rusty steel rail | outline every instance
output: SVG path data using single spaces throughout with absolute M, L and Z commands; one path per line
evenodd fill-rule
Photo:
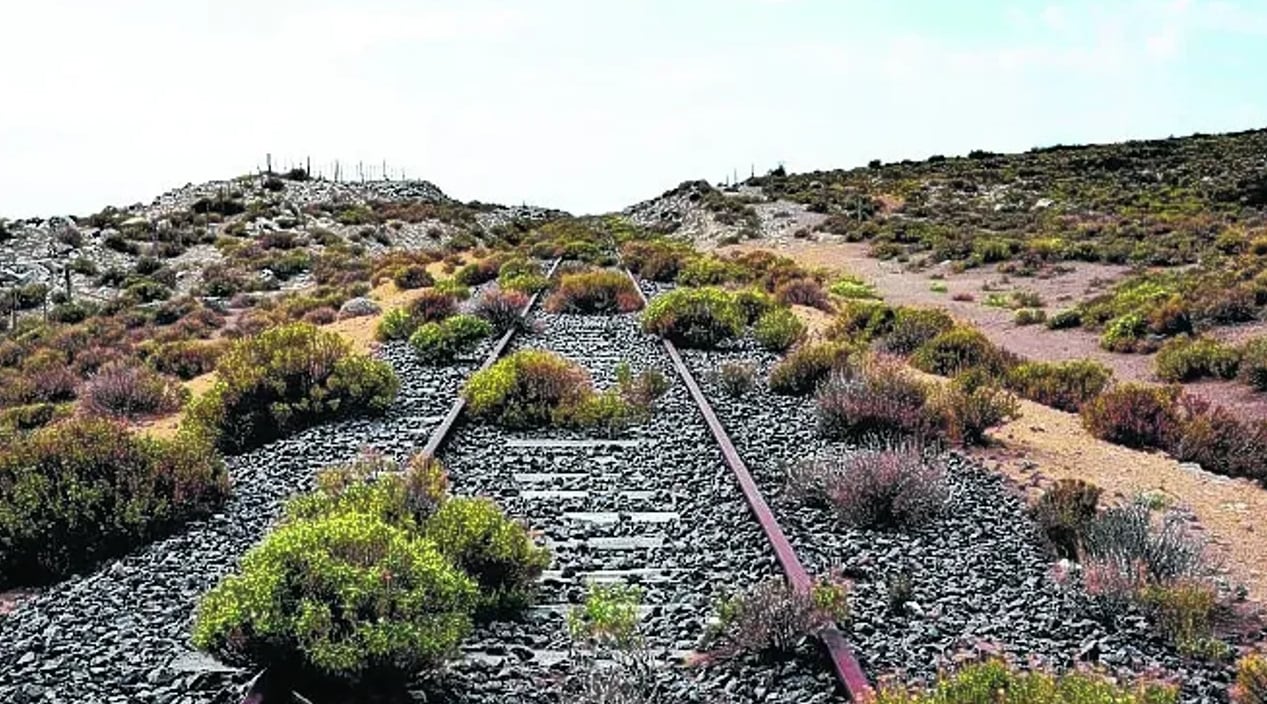
M 302 696 L 279 683 L 275 682 L 269 671 L 266 667 L 258 673 L 247 685 L 247 689 L 241 704 L 278 704 L 284 700 L 307 702 Z M 434 456 L 451 433 L 466 405 L 464 397 L 459 393 L 454 403 L 441 422 L 431 433 L 421 452 Z M 486 369 L 496 362 L 505 351 L 522 325 L 514 325 L 504 332 L 492 349 L 482 362 L 478 370 Z M 519 313 L 519 320 L 523 322 L 539 300 L 542 292 L 538 291 L 531 296 Z M 551 264 L 546 274 L 546 280 L 552 279 L 562 260 L 557 257 Z
M 661 341 L 674 366 L 704 418 L 715 440 L 719 445 L 726 463 L 733 472 L 748 505 L 761 526 L 791 587 L 796 591 L 805 592 L 811 588 L 812 581 L 759 489 L 749 470 L 674 344 L 663 337 Z M 820 639 L 832 663 L 835 676 L 853 702 L 863 701 L 871 691 L 870 685 L 850 647 L 838 629 L 833 626 L 820 631 Z M 648 301 L 636 277 L 626 269 L 645 305 Z

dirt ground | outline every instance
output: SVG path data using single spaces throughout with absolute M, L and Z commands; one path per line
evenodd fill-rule
M 720 253 L 769 249 L 807 266 L 825 268 L 835 273 L 853 273 L 875 286 L 876 291 L 890 304 L 941 307 L 960 320 L 974 324 L 996 344 L 1028 359 L 1046 361 L 1090 358 L 1108 366 L 1118 380 L 1160 383 L 1153 371 L 1155 354 L 1116 354 L 1100 348 L 1097 335 L 1081 329 L 1049 330 L 1041 325 L 1017 326 L 1013 321 L 1013 311 L 983 304 L 989 293 L 1032 292 L 1040 296 L 1049 314 L 1094 296 L 1128 273 L 1130 267 L 1077 262 L 1072 271 L 1047 277 L 1008 277 L 998 272 L 994 266 L 971 269 L 957 274 L 939 265 L 922 272 L 903 271 L 901 263 L 871 258 L 866 243 L 797 240 L 776 248 L 748 243 L 718 248 Z M 1184 385 L 1188 392 L 1247 417 L 1267 418 L 1267 394 L 1258 393 L 1245 385 L 1233 381 L 1207 380 Z M 1209 335 L 1227 341 L 1239 341 L 1267 333 L 1267 322 L 1215 330 Z M 954 300 L 955 294 L 973 296 L 973 301 Z M 933 284 L 945 285 L 945 292 L 933 291 Z

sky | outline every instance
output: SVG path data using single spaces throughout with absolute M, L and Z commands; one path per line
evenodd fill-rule
M 0 0 L 0 217 L 88 214 L 105 206 L 147 202 L 172 187 L 253 172 L 271 152 L 276 166 L 311 158 L 317 164 L 369 162 L 429 180 L 460 200 L 547 205 L 579 213 L 615 211 L 691 179 L 764 172 L 781 163 L 795 171 L 858 166 L 870 161 L 962 154 L 972 149 L 1019 151 L 1039 146 L 1228 131 L 1267 126 L 1267 3 L 1262 0 L 533 0 L 529 2 L 391 0 Z

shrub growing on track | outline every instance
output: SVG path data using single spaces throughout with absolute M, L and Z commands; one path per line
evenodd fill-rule
M 738 398 L 748 393 L 753 389 L 755 382 L 755 368 L 750 364 L 735 362 L 728 362 L 722 364 L 716 372 L 717 382 L 728 396 Z
M 1124 685 L 1111 678 L 1094 673 L 1077 671 L 1059 675 L 1038 671 L 1018 671 L 1000 661 L 969 664 L 950 674 L 943 674 L 931 689 L 920 691 L 897 685 L 885 685 L 878 688 L 867 704 L 1102 704 L 1109 701 L 1115 704 L 1177 704 L 1179 691 L 1173 685 L 1143 681 L 1133 685 Z
M 378 341 L 406 340 L 413 334 L 420 325 L 405 308 L 393 308 L 383 315 L 377 325 L 375 334 Z
M 771 370 L 768 382 L 771 392 L 783 395 L 805 395 L 811 393 L 836 369 L 845 368 L 850 362 L 851 348 L 837 343 L 819 343 L 806 345 L 793 350 Z
M 545 302 L 546 311 L 557 313 L 602 314 L 628 313 L 641 309 L 642 301 L 634 282 L 622 272 L 611 270 L 599 270 L 567 274 L 561 277 L 553 292 Z
M 32 583 L 56 578 L 154 538 L 191 519 L 209 514 L 229 494 L 225 466 L 203 438 L 185 433 L 169 441 L 132 436 L 123 425 L 103 419 L 75 418 L 36 431 L 29 436 L 9 438 L 0 453 L 0 576 L 0 582 Z
M 523 526 L 509 519 L 496 504 L 485 498 L 454 497 L 443 502 L 438 510 L 425 524 L 425 533 L 451 561 L 477 581 L 481 590 L 480 608 L 499 611 L 520 609 L 530 603 L 535 592 L 536 580 L 549 562 L 548 552 L 534 544 Z
M 496 333 L 500 334 L 514 327 L 519 327 L 525 323 L 520 314 L 528 304 L 529 297 L 523 293 L 512 291 L 489 290 L 482 293 L 473 303 L 472 312 L 477 316 L 489 322 Z
M 1167 382 L 1180 382 L 1191 381 L 1204 377 L 1212 377 L 1230 379 L 1236 376 L 1240 363 L 1240 352 L 1234 348 L 1226 346 L 1215 340 L 1204 338 L 1177 337 L 1166 342 L 1159 350 L 1155 358 L 1155 369 L 1158 377 Z
M 926 407 L 930 394 L 929 387 L 921 381 L 910 378 L 896 363 L 872 358 L 862 363 L 854 370 L 836 372 L 819 388 L 816 399 L 819 432 L 829 438 L 846 439 L 869 435 L 903 434 L 924 437 L 934 432 Z
M 883 346 L 886 351 L 900 355 L 911 354 L 923 344 L 954 327 L 954 321 L 948 314 L 939 309 L 900 308 L 894 315 L 891 328 L 884 339 Z
M 732 295 L 723 290 L 715 288 L 679 288 L 664 294 L 653 300 L 642 315 L 642 324 L 645 331 L 664 337 L 681 346 L 693 348 L 713 348 L 721 343 L 738 337 L 743 331 L 745 320 L 744 313 Z
M 232 662 L 262 664 L 287 676 L 344 682 L 396 683 L 419 671 L 437 666 L 452 655 L 471 628 L 471 611 L 477 597 L 477 584 L 449 561 L 432 541 L 369 513 L 346 511 L 311 519 L 290 521 L 280 526 L 244 557 L 240 574 L 227 577 L 200 602 L 193 635 L 195 645 Z
M 1005 386 L 1027 399 L 1062 410 L 1076 412 L 1085 404 L 1103 391 L 1112 377 L 1112 371 L 1100 363 L 1090 360 L 1074 360 L 1062 362 L 1026 362 L 1009 369 L 1003 378 Z
M 473 417 L 493 421 L 508 427 L 520 428 L 552 425 L 599 428 L 614 432 L 648 413 L 650 408 L 631 401 L 638 394 L 629 394 L 634 387 L 650 384 L 649 380 L 633 382 L 602 392 L 595 391 L 589 376 L 581 367 L 551 352 L 536 348 L 518 351 L 473 374 L 462 391 L 467 403 L 467 410 Z
M 276 668 L 284 675 L 375 687 L 401 683 L 419 670 L 433 668 L 455 652 L 478 610 L 485 614 L 526 605 L 533 595 L 533 586 L 549 556 L 533 544 L 526 531 L 487 500 L 449 497 L 444 467 L 427 455 L 414 455 L 404 467 L 381 455 L 367 454 L 350 463 L 320 472 L 316 490 L 288 501 L 281 525 L 245 557 L 240 574 L 226 578 L 201 602 L 194 630 L 195 644 L 230 660 Z
M 269 329 L 260 335 L 235 342 L 218 363 L 214 388 L 189 405 L 184 425 L 200 431 L 208 431 L 222 449 L 239 451 L 330 419 L 383 413 L 395 398 L 399 383 L 389 364 L 352 352 L 348 343 L 337 334 L 302 322 Z
M 163 376 L 146 367 L 124 362 L 111 362 L 99 369 L 84 385 L 79 394 L 81 406 L 85 411 L 93 415 L 131 419 L 139 416 L 169 413 L 179 409 L 188 396 L 188 391 L 171 378 Z
M 687 261 L 693 254 L 689 246 L 665 240 L 651 240 L 649 241 L 629 241 L 622 245 L 620 250 L 623 263 L 635 274 L 649 280 L 666 283 L 674 281 Z
M 1096 517 L 1098 502 L 1103 491 L 1098 487 L 1079 479 L 1060 479 L 1042 494 L 1032 507 L 1032 513 L 1040 528 L 1059 557 L 1077 559 L 1087 527 Z
M 745 323 L 750 325 L 754 323 L 765 314 L 776 308 L 778 304 L 772 296 L 759 288 L 750 287 L 733 292 L 734 299 L 743 312 Z
M 486 320 L 470 315 L 459 314 L 438 322 L 429 322 L 419 327 L 409 338 L 409 343 L 421 360 L 429 364 L 442 364 L 450 362 L 458 356 L 473 351 L 480 341 L 493 332 L 493 326 Z
M 807 592 L 793 591 L 782 578 L 775 578 L 763 582 L 721 603 L 718 609 L 718 623 L 710 628 L 703 638 L 709 657 L 725 659 L 748 653 L 789 653 L 794 651 L 801 640 L 849 617 L 847 588 L 841 583 L 825 579 L 817 580 Z
M 806 332 L 806 325 L 788 308 L 776 308 L 765 313 L 758 318 L 753 327 L 753 334 L 758 343 L 765 349 L 772 352 L 781 352 L 785 351 L 805 338 Z
M 944 466 L 919 445 L 910 443 L 888 444 L 871 443 L 837 458 L 812 460 L 793 467 L 789 475 L 789 485 L 793 493 L 807 501 L 824 504 L 831 508 L 848 524 L 861 528 L 885 529 L 910 527 L 926 522 L 940 513 L 948 497 Z
M 1177 425 L 1175 406 L 1179 393 L 1178 387 L 1157 387 L 1134 383 L 1127 383 L 1107 390 L 1083 406 L 1081 413 L 1083 424 L 1096 437 L 1115 443 L 1137 448 L 1164 447 L 1168 439 L 1174 437 Z

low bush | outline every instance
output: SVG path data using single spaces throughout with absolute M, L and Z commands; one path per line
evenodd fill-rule
M 1267 337 L 1260 337 L 1245 343 L 1242 349 L 1242 357 L 1240 367 L 1240 378 L 1246 383 L 1252 386 L 1259 391 L 1267 391 Z
M 184 425 L 210 432 L 222 449 L 240 451 L 330 419 L 384 413 L 395 397 L 399 384 L 389 364 L 352 352 L 348 343 L 337 334 L 305 323 L 292 323 L 235 342 L 218 361 L 215 386 L 188 406 Z
M 1169 511 L 1158 521 L 1153 521 L 1151 508 L 1145 499 L 1137 498 L 1133 501 L 1106 509 L 1086 525 L 1083 537 L 1083 551 L 1086 558 L 1108 564 L 1121 575 L 1139 574 L 1146 584 L 1165 584 L 1185 579 L 1194 579 L 1207 576 L 1206 542 L 1188 528 L 1187 521 L 1177 512 Z
M 599 270 L 567 274 L 561 277 L 553 292 L 545 301 L 545 310 L 556 313 L 601 314 L 629 313 L 641 309 L 642 300 L 634 283 L 627 275 L 615 270 Z
M 463 390 L 468 412 L 475 418 L 489 419 L 509 427 L 532 427 L 552 424 L 560 410 L 574 408 L 582 403 L 593 391 L 589 376 L 582 368 L 551 352 L 537 349 L 527 349 L 518 351 L 499 360 L 490 367 L 472 374 Z
M 131 419 L 141 416 L 170 413 L 179 410 L 188 396 L 188 391 L 171 378 L 163 376 L 147 367 L 121 362 L 111 362 L 99 369 L 85 384 L 79 395 L 81 406 L 86 412 L 95 415 Z
M 380 341 L 404 340 L 409 338 L 417 329 L 420 324 L 405 308 L 393 308 L 385 313 L 378 321 L 375 332 L 376 339 Z
M 1108 384 L 1112 376 L 1111 370 L 1094 360 L 1073 360 L 1062 362 L 1025 362 L 1009 369 L 1003 378 L 1005 386 L 1025 398 L 1041 404 L 1071 412 L 1077 412 L 1089 401 L 1101 393 Z
M 831 294 L 848 299 L 872 299 L 879 298 L 873 285 L 867 283 L 857 276 L 844 276 L 832 284 L 828 289 Z
M 427 289 L 420 292 L 409 304 L 408 311 L 416 326 L 431 322 L 437 322 L 457 313 L 457 300 L 453 295 L 433 289 Z
M 1184 382 L 1206 377 L 1229 379 L 1236 376 L 1240 362 L 1240 354 L 1238 350 L 1207 338 L 1190 338 L 1185 336 L 1171 339 L 1161 346 L 1155 358 L 1155 367 L 1158 377 L 1167 382 Z
M 1082 317 L 1081 312 L 1076 309 L 1067 309 L 1058 312 L 1048 317 L 1045 322 L 1046 327 L 1053 330 L 1064 329 L 1077 328 L 1082 325 Z
M 1236 672 L 1235 683 L 1231 691 L 1231 700 L 1236 704 L 1267 704 L 1267 655 L 1260 653 L 1251 653 L 1239 659 L 1236 666 Z
M 496 333 L 502 333 L 514 327 L 519 327 L 525 323 L 521 313 L 528 305 L 529 297 L 522 293 L 511 291 L 490 290 L 482 293 L 473 303 L 472 312 L 477 316 L 489 322 Z
M 894 309 L 887 305 L 876 301 L 851 300 L 840 306 L 836 317 L 826 333 L 829 339 L 867 341 L 887 335 L 892 329 L 896 315 Z
M 74 403 L 36 403 L 25 405 L 13 406 L 0 410 L 0 437 L 7 437 L 4 433 L 24 432 L 45 426 L 56 420 L 70 416 L 74 411 Z
M 493 326 L 485 320 L 471 315 L 459 314 L 438 322 L 429 322 L 419 327 L 409 338 L 409 343 L 421 360 L 429 364 L 444 364 L 450 362 L 460 355 L 472 352 L 481 340 L 493 332 Z
M 1180 461 L 1198 463 L 1205 470 L 1235 477 L 1250 477 L 1262 482 L 1267 480 L 1267 470 L 1261 459 L 1267 456 L 1267 422 L 1260 419 L 1241 420 L 1234 412 L 1222 407 L 1215 407 L 1205 400 L 1182 394 L 1175 407 L 1177 427 L 1162 448 Z
M 755 387 L 755 368 L 750 364 L 738 362 L 727 362 L 722 364 L 716 372 L 717 382 L 728 396 L 737 398 L 747 394 Z
M 793 494 L 807 501 L 824 505 L 832 509 L 848 524 L 858 528 L 881 529 L 912 527 L 929 521 L 941 512 L 948 498 L 948 489 L 943 464 L 917 444 L 907 443 L 887 444 L 869 443 L 838 458 L 813 460 L 794 467 L 789 474 L 789 487 Z
M 1112 678 L 1092 672 L 1076 671 L 1060 675 L 1039 671 L 1019 671 L 996 659 L 984 662 L 965 665 L 953 673 L 941 675 L 934 686 L 926 690 L 913 690 L 904 686 L 890 684 L 882 685 L 874 693 L 868 704 L 1105 704 L 1177 704 L 1178 688 L 1167 684 L 1144 681 L 1134 684 L 1123 684 Z
M 979 369 L 992 376 L 998 376 L 1014 363 L 1012 356 L 993 344 L 984 334 L 975 328 L 956 326 L 925 342 L 917 348 L 911 358 L 912 366 L 929 373 L 947 376 L 953 376 L 967 370 Z
M 720 289 L 712 288 L 679 288 L 655 298 L 643 313 L 642 326 L 645 331 L 666 338 L 683 347 L 702 348 L 712 348 L 724 342 L 735 339 L 742 333 L 744 326 L 744 314 L 732 295 Z
M 1165 447 L 1168 440 L 1174 438 L 1177 428 L 1176 402 L 1179 394 L 1178 387 L 1159 387 L 1133 383 L 1127 383 L 1108 389 L 1084 405 L 1080 411 L 1084 425 L 1095 437 L 1115 443 L 1137 448 L 1152 448 Z
M 782 352 L 804 339 L 807 330 L 805 324 L 789 309 L 780 307 L 770 310 L 759 317 L 753 327 L 753 334 L 758 343 L 765 349 L 772 352 Z
M 684 267 L 687 260 L 694 256 L 689 246 L 667 240 L 633 240 L 623 244 L 620 250 L 622 261 L 630 270 L 642 278 L 665 283 L 674 281 Z
M 830 312 L 832 308 L 829 297 L 818 282 L 809 278 L 800 278 L 787 281 L 779 285 L 774 292 L 775 299 L 782 305 L 803 305 Z
M 713 658 L 731 658 L 747 653 L 765 654 L 794 652 L 803 639 L 849 617 L 847 588 L 844 584 L 826 579 L 816 580 L 809 590 L 803 592 L 790 588 L 782 578 L 775 578 L 761 583 L 721 603 L 718 609 L 718 620 L 704 635 L 704 646 Z
M 1018 326 L 1026 326 L 1044 323 L 1047 317 L 1044 310 L 1036 308 L 1022 308 L 1015 311 L 1013 317 L 1014 324 Z
M 1098 504 L 1102 491 L 1099 487 L 1079 479 L 1060 479 L 1045 491 L 1033 505 L 1031 510 L 1039 527 L 1059 557 L 1077 560 L 1080 553 L 1081 545 L 1088 526 L 1096 517 Z
M 1000 388 L 978 371 L 962 373 L 946 385 L 938 388 L 932 397 L 929 411 L 938 419 L 941 430 L 950 440 L 966 447 L 985 444 L 985 431 L 1019 416 L 1019 407 L 1015 398 L 1008 392 Z
M 1122 353 L 1149 351 L 1147 323 L 1140 315 L 1132 313 L 1121 316 L 1110 321 L 1100 338 L 1100 346 L 1106 350 Z
M 199 435 L 183 434 L 169 441 L 134 436 L 123 425 L 104 419 L 74 418 L 7 440 L 0 450 L 0 582 L 27 584 L 58 578 L 165 534 L 189 520 L 208 515 L 221 504 L 229 492 L 224 464 Z
M 1191 657 L 1220 659 L 1226 654 L 1230 647 L 1215 637 L 1215 622 L 1220 605 L 1214 587 L 1206 582 L 1193 579 L 1182 579 L 1163 584 L 1150 584 L 1141 589 L 1137 598 L 1150 618 L 1155 628 L 1183 654 Z
M 458 646 L 471 629 L 471 613 L 478 595 L 475 582 L 456 567 L 431 540 L 369 513 L 346 511 L 313 519 L 285 522 L 243 558 L 240 573 L 223 579 L 199 604 L 192 642 L 231 663 L 263 665 L 288 678 L 382 685 L 406 680 L 416 672 L 434 668 L 456 654 Z
M 391 280 L 398 289 L 405 290 L 416 289 L 435 285 L 434 279 L 427 270 L 426 265 L 421 263 L 410 263 L 395 268 L 390 271 Z
M 733 292 L 734 299 L 743 312 L 745 323 L 749 325 L 753 324 L 763 315 L 775 309 L 778 304 L 772 296 L 759 288 L 752 287 Z
M 496 279 L 502 263 L 501 259 L 497 257 L 490 257 L 479 261 L 466 264 L 457 270 L 454 275 L 454 279 L 462 284 L 474 287 Z
M 886 351 L 900 355 L 908 355 L 930 340 L 954 328 L 954 321 L 948 314 L 939 309 L 900 308 L 896 311 L 890 331 L 884 338 L 883 346 Z
M 816 404 L 819 432 L 827 438 L 846 439 L 870 435 L 903 434 L 924 437 L 934 433 L 926 408 L 930 394 L 927 384 L 908 376 L 898 364 L 889 361 L 869 359 L 850 372 L 836 371 L 818 390 Z
M 534 544 L 523 526 L 509 519 L 496 504 L 485 498 L 454 497 L 444 501 L 434 515 L 427 520 L 424 532 L 452 562 L 475 579 L 481 590 L 481 608 L 498 612 L 519 609 L 530 603 L 535 592 L 536 581 L 550 560 L 548 552 Z
M 227 348 L 227 343 L 220 341 L 211 342 L 197 341 L 178 341 L 158 345 L 149 352 L 146 358 L 147 363 L 159 373 L 172 375 L 184 380 L 188 380 L 213 370 L 219 358 Z
M 847 347 L 838 343 L 816 343 L 802 346 L 792 351 L 771 370 L 768 382 L 771 392 L 782 395 L 804 395 L 812 393 L 833 371 L 848 364 L 851 350 Z

